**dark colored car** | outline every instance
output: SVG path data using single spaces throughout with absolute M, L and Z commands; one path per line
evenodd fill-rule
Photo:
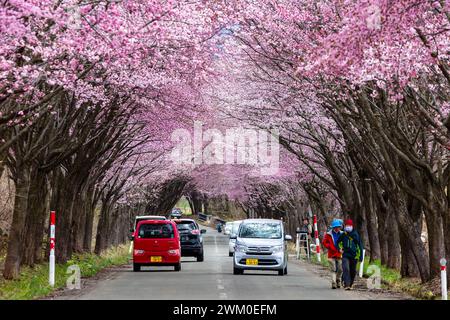
M 180 219 L 182 217 L 182 213 L 181 209 L 177 208 L 174 208 L 171 212 L 170 217 L 173 219 Z
M 204 261 L 203 240 L 201 235 L 207 231 L 204 229 L 200 230 L 199 225 L 194 220 L 190 219 L 177 219 L 172 221 L 176 223 L 178 231 L 180 235 L 181 249 L 181 255 L 184 256 L 196 257 L 198 262 Z

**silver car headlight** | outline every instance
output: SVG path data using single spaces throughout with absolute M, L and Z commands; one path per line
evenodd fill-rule
M 283 245 L 279 245 L 275 246 L 272 246 L 272 252 L 274 253 L 278 253 L 283 251 L 284 247 Z
M 247 250 L 247 246 L 239 244 L 236 244 L 235 247 L 235 251 L 238 252 L 245 253 Z

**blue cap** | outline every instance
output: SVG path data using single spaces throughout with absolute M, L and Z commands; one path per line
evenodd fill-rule
M 334 219 L 332 222 L 331 227 L 334 228 L 338 227 L 342 227 L 342 220 L 340 219 Z

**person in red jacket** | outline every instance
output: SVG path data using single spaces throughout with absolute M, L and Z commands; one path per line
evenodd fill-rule
M 337 245 L 339 238 L 342 233 L 342 222 L 338 219 L 334 219 L 331 225 L 331 230 L 325 234 L 323 241 L 323 246 L 327 249 L 328 253 L 328 259 L 331 273 L 332 277 L 332 289 L 341 288 L 342 268 L 342 254 Z

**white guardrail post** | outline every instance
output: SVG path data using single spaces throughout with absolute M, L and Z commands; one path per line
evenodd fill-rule
M 51 211 L 50 216 L 50 245 L 49 266 L 49 282 L 50 286 L 54 287 L 55 283 L 55 211 Z
M 447 262 L 445 258 L 443 258 L 440 260 L 441 268 L 441 286 L 442 296 L 442 300 L 448 300 L 448 299 L 447 292 L 448 294 L 447 287 L 447 277 L 446 266 Z
M 363 269 L 364 265 L 365 255 L 366 250 L 364 249 L 363 248 L 362 257 L 362 262 L 360 264 L 359 273 L 359 277 L 362 278 L 363 276 Z
M 317 215 L 314 215 L 313 218 L 314 224 L 315 242 L 316 246 L 315 250 L 317 255 L 318 262 L 321 262 L 320 245 L 319 237 L 318 232 L 317 219 Z

